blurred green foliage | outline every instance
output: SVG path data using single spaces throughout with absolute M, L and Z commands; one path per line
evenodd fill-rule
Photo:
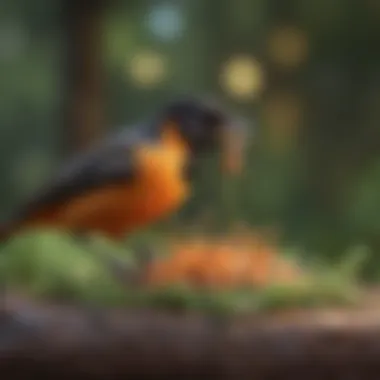
M 121 286 L 104 265 L 100 257 L 94 249 L 103 249 L 108 255 L 111 251 L 113 256 L 132 266 L 137 264 L 131 247 L 114 246 L 110 241 L 95 239 L 96 245 L 73 245 L 73 237 L 51 232 L 34 232 L 20 235 L 11 240 L 1 250 L 0 280 L 5 279 L 8 285 L 20 293 L 52 300 L 81 302 L 90 305 L 98 305 L 164 308 L 179 311 L 201 310 L 213 314 L 223 316 L 239 313 L 257 312 L 294 307 L 314 307 L 330 305 L 348 305 L 358 303 L 361 294 L 358 281 L 363 262 L 368 257 L 362 249 L 357 249 L 347 254 L 344 261 L 333 267 L 322 265 L 305 267 L 306 277 L 296 281 L 292 284 L 273 284 L 263 288 L 246 288 L 231 290 L 198 290 L 181 283 L 154 288 L 138 288 Z M 283 252 L 295 260 L 300 260 L 297 253 Z

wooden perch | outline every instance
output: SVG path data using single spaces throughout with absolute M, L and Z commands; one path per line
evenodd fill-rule
M 136 379 L 286 379 L 335 379 L 378 379 L 380 371 L 380 310 L 361 310 L 315 311 L 284 313 L 269 316 L 243 317 L 222 324 L 204 316 L 153 311 L 109 311 L 106 315 L 106 324 L 101 328 L 90 322 L 88 314 L 73 307 L 33 305 L 13 306 L 12 309 L 28 320 L 26 325 L 17 325 L 4 320 L 0 324 L 0 372 L 2 380 L 25 378 L 60 378 L 109 379 L 113 378 Z

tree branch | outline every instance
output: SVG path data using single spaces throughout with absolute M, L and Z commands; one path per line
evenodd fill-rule
M 68 378 L 109 379 L 114 377 L 140 379 L 166 379 L 170 378 L 187 379 L 330 379 L 377 379 L 380 368 L 380 311 L 317 311 L 285 313 L 273 315 L 238 318 L 225 324 L 215 324 L 215 319 L 193 314 L 178 314 L 156 311 L 116 310 L 107 312 L 107 326 L 103 331 L 90 323 L 88 315 L 74 308 L 61 306 L 25 305 L 12 308 L 29 319 L 28 324 L 20 325 L 6 321 L 0 322 L 0 371 L 2 380 L 19 378 L 23 375 Z

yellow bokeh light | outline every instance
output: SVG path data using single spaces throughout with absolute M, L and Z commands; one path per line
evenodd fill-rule
M 167 63 L 165 57 L 161 54 L 157 52 L 151 51 L 143 51 L 136 54 L 132 59 L 128 61 L 127 66 L 128 73 L 133 81 L 140 87 L 148 88 L 149 87 L 153 87 L 163 81 L 166 76 L 167 72 Z
M 264 80 L 264 74 L 261 65 L 254 58 L 243 56 L 231 58 L 224 66 L 221 73 L 221 84 L 228 93 L 238 98 L 247 99 L 257 97 L 263 88 Z
M 269 37 L 268 44 L 268 48 L 269 58 L 278 65 L 287 68 L 296 68 L 306 60 L 308 53 L 308 42 L 304 33 L 296 28 L 292 27 L 277 28 Z

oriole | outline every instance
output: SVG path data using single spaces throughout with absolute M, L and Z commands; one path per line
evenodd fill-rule
M 25 204 L 19 208 L 19 212 L 4 230 L 3 238 L 26 228 L 45 227 L 61 229 L 75 233 L 98 232 L 112 238 L 117 239 L 137 229 L 155 222 L 173 212 L 185 202 L 191 193 L 191 169 L 196 171 L 200 155 L 220 149 L 224 160 L 223 168 L 232 173 L 240 167 L 244 134 L 240 124 L 234 123 L 226 112 L 212 104 L 196 99 L 175 101 L 166 106 L 151 120 L 132 129 L 129 128 L 118 133 L 100 145 L 74 157 L 59 170 L 54 177 Z
M 76 155 L 62 166 L 49 181 L 20 208 L 14 218 L 3 229 L 2 237 L 7 238 L 20 231 L 31 228 L 52 228 L 67 231 L 75 235 L 95 232 L 103 234 L 113 239 L 119 239 L 125 235 L 159 220 L 178 209 L 188 198 L 191 193 L 192 176 L 191 172 L 199 167 L 202 155 L 221 149 L 224 169 L 231 173 L 238 170 L 242 161 L 245 135 L 243 125 L 234 121 L 227 111 L 220 107 L 199 99 L 182 99 L 163 106 L 150 120 L 117 133 L 105 141 L 83 153 Z

